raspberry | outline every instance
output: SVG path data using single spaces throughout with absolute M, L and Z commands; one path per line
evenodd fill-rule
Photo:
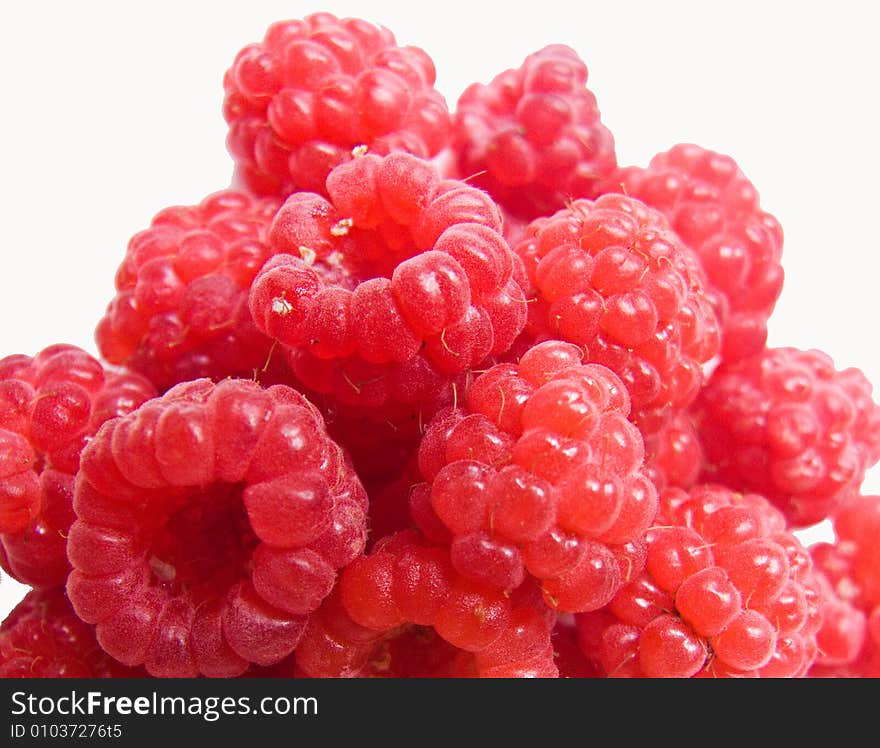
M 596 609 L 605 605 L 636 569 L 633 553 L 656 510 L 656 491 L 642 470 L 644 451 L 641 434 L 628 420 L 629 400 L 620 378 L 602 365 L 581 363 L 583 351 L 573 344 L 548 340 L 527 351 L 517 364 L 498 364 L 476 378 L 462 394 L 460 407 L 441 411 L 429 425 L 417 455 L 424 482 L 411 493 L 411 513 L 425 534 L 443 543 L 442 531 L 449 533 L 451 560 L 457 571 L 474 582 L 507 593 L 519 587 L 528 574 L 540 581 L 546 603 L 554 609 L 571 612 Z
M 810 548 L 817 571 L 823 602 L 821 608 L 822 623 L 817 633 L 817 658 L 808 672 L 808 677 L 857 677 L 863 662 L 861 658 L 870 647 L 867 629 L 867 617 L 865 613 L 850 602 L 839 596 L 835 587 L 822 571 L 822 553 L 813 555 L 815 546 Z M 841 587 L 843 594 L 847 594 L 847 584 L 852 580 L 847 580 Z
M 94 629 L 76 617 L 62 588 L 48 587 L 32 590 L 23 598 L 0 625 L 0 678 L 104 678 L 145 677 L 141 669 L 128 668 L 114 660 L 102 651 L 95 638 Z
M 557 617 L 543 603 L 543 596 L 537 588 L 524 586 L 519 588 L 512 602 L 510 621 L 500 637 L 489 646 L 474 655 L 474 668 L 477 676 L 483 678 L 559 678 L 559 669 L 555 661 L 555 649 L 551 640 Z
M 520 67 L 502 72 L 487 85 L 473 83 L 459 98 L 454 116 L 452 146 L 457 155 L 459 173 L 487 191 L 513 214 L 529 220 L 555 212 L 573 198 L 596 197 L 601 180 L 609 176 L 617 166 L 613 136 L 601 122 L 595 96 L 586 86 L 588 75 L 587 67 L 572 48 L 562 45 L 551 45 L 529 55 Z
M 154 676 L 232 676 L 242 674 L 251 662 L 264 667 L 279 662 L 295 648 L 309 616 L 333 587 L 336 571 L 361 553 L 365 540 L 366 495 L 342 451 L 326 434 L 320 413 L 297 391 L 279 384 L 266 389 L 246 380 L 225 380 L 219 384 L 203 379 L 177 386 L 127 416 L 104 424 L 84 451 L 73 502 L 77 516 L 68 538 L 68 554 L 73 567 L 66 590 L 80 618 L 96 625 L 97 639 L 108 653 L 128 665 L 142 664 Z
M 588 360 L 606 365 L 623 379 L 631 399 L 634 419 L 640 422 L 673 409 L 684 409 L 695 397 L 703 381 L 702 368 L 718 351 L 717 321 L 703 290 L 703 276 L 697 258 L 672 232 L 662 214 L 635 199 L 609 194 L 592 201 L 578 200 L 551 216 L 534 220 L 526 230 L 526 236 L 515 248 L 525 265 L 535 302 L 530 304 L 526 334 L 531 341 L 558 337 L 586 348 Z
M 715 371 L 694 407 L 694 416 L 707 459 L 703 478 L 745 490 L 759 492 L 783 510 L 792 527 L 806 527 L 827 517 L 860 485 L 866 470 L 880 458 L 880 408 L 872 399 L 872 386 L 858 369 L 836 370 L 829 356 L 819 351 L 776 347 L 739 361 L 725 362 Z
M 662 211 L 680 237 L 699 257 L 707 277 L 707 292 L 713 302 L 721 329 L 721 354 L 723 359 L 733 361 L 760 351 L 767 339 L 767 321 L 781 292 L 784 274 L 780 262 L 783 244 L 783 232 L 778 220 L 760 208 L 758 192 L 731 157 L 690 144 L 680 144 L 653 157 L 647 168 L 629 167 L 621 169 L 609 178 L 607 191 L 622 192 Z
M 851 586 L 847 593 L 846 598 L 863 609 L 869 609 L 880 604 L 880 550 L 876 541 L 880 534 L 880 496 L 856 495 L 844 504 L 831 519 L 836 539 L 836 553 L 839 558 L 848 561 L 848 576 Z M 838 576 L 830 570 L 831 576 Z M 836 579 L 838 586 L 841 580 Z
M 360 677 L 368 666 L 372 657 L 381 645 L 385 632 L 362 626 L 351 619 L 342 602 L 338 583 L 319 608 L 310 616 L 295 653 L 297 671 L 306 677 L 319 678 L 343 678 Z
M 447 549 L 429 546 L 417 532 L 409 530 L 381 539 L 371 554 L 353 562 L 342 573 L 338 587 L 310 621 L 296 654 L 298 664 L 310 677 L 350 677 L 396 667 L 407 667 L 401 660 L 387 662 L 388 653 L 412 637 L 430 638 L 429 627 L 446 645 L 435 645 L 434 654 L 439 654 L 441 674 L 461 675 L 460 670 L 479 677 L 556 677 L 550 635 L 555 617 L 543 604 L 536 589 L 525 586 L 510 597 L 462 577 L 453 570 Z M 446 644 L 459 651 L 457 657 Z
M 642 428 L 646 453 L 645 462 L 646 472 L 659 490 L 669 487 L 690 488 L 696 484 L 703 466 L 703 450 L 693 422 L 687 411 L 677 411 L 672 414 L 668 420 Z
M 846 501 L 832 517 L 834 541 L 814 544 L 809 549 L 815 565 L 821 572 L 830 591 L 826 596 L 829 601 L 818 637 L 820 652 L 815 665 L 810 672 L 810 677 L 880 677 L 880 554 L 877 547 L 877 538 L 880 534 L 880 496 L 857 495 Z
M 258 328 L 283 345 L 294 373 L 311 391 L 341 406 L 359 408 L 385 415 L 395 405 L 406 405 L 412 414 L 437 401 L 455 376 L 508 349 L 525 324 L 525 298 L 512 273 L 517 260 L 500 234 L 500 214 L 487 194 L 454 180 L 442 180 L 434 166 L 407 153 L 382 157 L 367 154 L 335 168 L 326 181 L 331 201 L 312 193 L 294 193 L 279 210 L 268 233 L 273 256 L 256 277 L 250 295 L 250 308 Z
M 0 460 L 0 564 L 8 574 L 22 583 L 34 586 L 62 585 L 70 568 L 66 555 L 66 536 L 73 520 L 72 499 L 74 477 L 79 467 L 80 451 L 105 420 L 130 412 L 156 393 L 151 384 L 138 374 L 107 368 L 85 351 L 72 345 L 57 344 L 47 347 L 34 356 L 14 355 L 0 359 L 0 444 L 4 446 Z
M 162 391 L 177 383 L 203 377 L 218 379 L 228 376 L 252 377 L 255 371 L 267 366 L 272 343 L 255 328 L 247 306 L 247 292 L 255 275 L 270 254 L 265 241 L 269 223 L 279 205 L 274 199 L 255 199 L 232 189 L 211 194 L 196 206 L 174 206 L 157 213 L 149 228 L 133 236 L 115 278 L 116 294 L 95 332 L 101 354 L 111 363 L 124 364 L 148 377 Z
M 702 484 L 688 492 L 672 487 L 661 494 L 658 524 L 647 532 L 647 556 L 643 572 L 616 595 L 605 609 L 577 617 L 582 651 L 608 675 L 628 677 L 803 677 L 816 655 L 816 633 L 820 624 L 821 596 L 808 554 L 795 536 L 785 530 L 784 516 L 758 494 L 740 494 L 718 485 Z
M 329 13 L 315 13 L 302 19 L 273 22 L 260 42 L 242 48 L 224 78 L 224 115 L 229 127 L 227 146 L 236 163 L 235 182 L 259 194 L 272 194 L 283 198 L 300 189 L 324 194 L 324 180 L 333 167 L 351 157 L 352 149 L 365 147 L 381 155 L 400 149 L 428 159 L 445 147 L 450 131 L 450 116 L 444 98 L 434 89 L 435 69 L 430 57 L 417 46 L 399 46 L 390 30 L 356 18 L 339 19 Z

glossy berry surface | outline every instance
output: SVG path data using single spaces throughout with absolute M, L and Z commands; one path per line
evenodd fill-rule
M 674 412 L 669 418 L 658 422 L 644 425 L 641 430 L 644 438 L 646 471 L 659 490 L 669 487 L 690 488 L 697 483 L 703 468 L 704 456 L 698 433 L 689 412 L 683 410 Z
M 476 582 L 508 594 L 529 578 L 538 579 L 547 605 L 564 613 L 602 608 L 636 570 L 640 537 L 655 518 L 657 492 L 642 470 L 644 449 L 640 433 L 628 420 L 629 400 L 620 378 L 602 365 L 582 363 L 582 349 L 561 341 L 545 341 L 526 352 L 516 364 L 498 364 L 477 377 L 463 394 L 458 408 L 441 411 L 428 426 L 417 457 L 424 482 L 414 487 L 410 496 L 412 517 L 432 540 L 448 543 L 455 570 Z
M 106 420 L 127 414 L 156 394 L 152 385 L 139 374 L 108 368 L 84 350 L 71 345 L 58 344 L 47 347 L 34 356 L 14 355 L 0 359 L 0 566 L 12 577 L 25 584 L 36 586 L 55 586 L 63 584 L 69 570 L 66 554 L 66 536 L 74 518 L 72 504 L 74 479 L 80 465 L 80 453 L 89 440 Z
M 830 516 L 843 501 L 857 491 L 867 469 L 876 463 L 880 454 L 880 407 L 873 401 L 872 387 L 862 372 L 854 368 L 838 371 L 829 357 L 820 351 L 778 347 L 738 361 L 722 364 L 714 373 L 693 409 L 706 459 L 705 479 L 721 481 L 732 487 L 759 492 L 777 505 L 794 527 L 806 527 Z
M 429 639 L 422 647 L 422 659 L 433 649 L 435 670 L 421 675 L 465 677 L 556 677 L 550 636 L 555 618 L 535 588 L 523 588 L 510 597 L 459 575 L 451 564 L 448 549 L 429 545 L 419 533 L 410 530 L 384 537 L 369 555 L 355 561 L 342 572 L 337 592 L 332 593 L 312 619 L 296 651 L 297 664 L 310 677 L 353 677 L 406 667 L 406 657 L 399 652 L 401 644 L 415 636 Z M 397 659 L 386 660 L 397 649 Z
M 880 678 L 880 497 L 867 495 L 863 480 L 880 459 L 880 407 L 860 369 L 839 370 L 821 351 L 766 347 L 768 322 L 783 288 L 783 230 L 732 157 L 684 142 L 658 154 L 644 168 L 617 164 L 617 145 L 596 104 L 599 76 L 566 44 L 544 46 L 488 81 L 467 86 L 450 115 L 430 56 L 378 24 L 322 12 L 274 23 L 227 61 L 222 90 L 230 182 L 196 202 L 162 209 L 129 241 L 114 276 L 115 293 L 94 330 L 99 357 L 67 344 L 0 359 L 0 573 L 33 588 L 0 626 L 0 677 L 309 678 Z M 19 305 L 16 329 L 52 312 Z M 804 547 L 819 521 L 833 530 L 834 540 Z M 487 46 L 467 47 L 467 16 L 456 39 L 461 60 Z M 619 33 L 621 54 L 636 59 L 640 50 Z M 447 9 L 425 7 L 424 18 L 436 20 Z M 843 320 L 839 329 L 851 333 L 863 320 Z M 83 254 L 82 277 L 94 271 Z
M 673 234 L 663 214 L 635 199 L 609 193 L 594 201 L 577 200 L 551 216 L 534 220 L 515 249 L 524 262 L 531 286 L 528 323 L 525 334 L 529 340 L 562 339 L 583 347 L 589 360 L 610 367 L 625 382 L 636 421 L 662 417 L 671 409 L 682 409 L 692 402 L 703 382 L 702 367 L 717 354 L 719 342 L 717 320 L 705 294 L 704 277 L 696 256 Z
M 72 609 L 63 589 L 58 587 L 30 590 L 0 625 L 0 678 L 110 678 L 145 677 L 143 670 L 126 667 L 107 655 L 96 641 L 93 628 L 78 618 Z
M 114 364 L 123 364 L 147 376 L 162 391 L 178 383 L 202 377 L 218 379 L 228 376 L 252 377 L 270 364 L 271 341 L 256 329 L 247 306 L 248 290 L 254 277 L 269 255 L 265 234 L 279 204 L 273 199 L 256 199 L 240 191 L 225 190 L 210 195 L 197 205 L 170 207 L 156 214 L 148 228 L 132 236 L 115 277 L 116 294 L 96 328 L 96 339 L 101 355 Z
M 607 190 L 622 193 L 639 199 L 663 212 L 678 235 L 699 257 L 707 278 L 707 288 L 721 327 L 721 357 L 731 361 L 761 351 L 767 340 L 767 321 L 782 290 L 784 274 L 781 262 L 784 232 L 776 218 L 761 208 L 757 190 L 731 157 L 691 144 L 680 144 L 653 157 L 646 168 L 628 167 L 618 170 L 608 181 Z
M 382 157 L 366 154 L 333 169 L 327 181 L 330 199 L 302 191 L 291 196 L 280 209 L 268 232 L 273 256 L 256 276 L 250 295 L 250 308 L 258 328 L 280 344 L 294 373 L 307 388 L 341 406 L 377 411 L 403 405 L 413 410 L 437 401 L 454 377 L 481 363 L 486 357 L 506 350 L 525 325 L 525 297 L 512 271 L 517 260 L 502 237 L 499 210 L 488 195 L 459 181 L 442 179 L 435 166 L 406 153 Z
M 452 147 L 456 154 L 459 173 L 487 191 L 513 215 L 529 220 L 558 211 L 573 198 L 592 198 L 599 194 L 599 184 L 617 167 L 613 136 L 602 123 L 595 95 L 587 88 L 588 68 L 574 50 L 563 45 L 550 45 L 527 56 L 520 68 L 503 71 L 487 85 L 476 83 L 468 87 L 458 100 L 454 114 Z
M 826 613 L 819 633 L 820 653 L 810 673 L 811 677 L 880 677 L 880 553 L 877 542 L 880 532 L 880 497 L 872 495 L 856 495 L 847 501 L 832 517 L 833 542 L 818 542 L 809 548 L 814 564 L 822 573 L 830 591 L 826 596 Z
M 340 448 L 326 434 L 320 413 L 301 394 L 280 384 L 266 389 L 246 380 L 226 380 L 216 385 L 204 378 L 176 386 L 128 416 L 106 423 L 85 449 L 75 488 L 75 520 L 68 539 L 68 555 L 74 568 L 67 581 L 67 592 L 80 619 L 95 624 L 99 643 L 108 653 L 130 666 L 143 664 L 151 675 L 168 677 L 231 676 L 243 674 L 250 664 L 274 665 L 295 648 L 309 616 L 333 587 L 337 571 L 362 552 L 366 535 L 366 495 Z
M 445 100 L 434 88 L 435 70 L 431 58 L 417 46 L 399 46 L 391 30 L 356 18 L 338 18 L 329 13 L 314 13 L 303 18 L 272 23 L 261 41 L 242 48 L 224 77 L 223 113 L 229 126 L 227 146 L 236 163 L 235 183 L 258 194 L 271 194 L 283 198 L 300 189 L 324 193 L 325 178 L 332 168 L 350 158 L 353 149 L 365 147 L 378 154 L 401 150 L 429 159 L 441 150 L 449 137 L 450 117 Z
M 821 596 L 807 551 L 786 528 L 784 516 L 767 501 L 756 494 L 740 494 L 718 485 L 700 484 L 688 492 L 674 487 L 661 493 L 657 525 L 648 530 L 646 562 L 642 573 L 620 591 L 605 609 L 578 616 L 579 642 L 583 653 L 608 676 L 664 678 L 713 677 L 803 677 L 817 655 L 816 633 L 821 623 Z

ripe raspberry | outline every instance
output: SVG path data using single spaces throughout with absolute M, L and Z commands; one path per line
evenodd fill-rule
M 339 584 L 337 584 L 318 609 L 310 616 L 295 652 L 297 675 L 314 678 L 350 678 L 362 676 L 374 653 L 378 651 L 386 632 L 362 626 L 354 621 L 347 613 L 342 603 Z
M 817 543 L 809 548 L 815 565 L 823 574 L 831 591 L 827 598 L 832 601 L 819 634 L 820 655 L 810 673 L 810 677 L 880 677 L 880 550 L 876 541 L 880 534 L 880 496 L 856 495 L 845 502 L 832 518 L 834 543 Z
M 639 199 L 663 212 L 678 235 L 699 257 L 707 278 L 707 289 L 720 323 L 723 359 L 733 361 L 760 351 L 767 341 L 767 322 L 782 289 L 784 272 L 780 262 L 783 245 L 783 232 L 778 220 L 760 208 L 758 192 L 730 157 L 690 144 L 680 144 L 653 158 L 647 168 L 629 167 L 621 169 L 609 178 L 606 191 L 620 192 Z
M 478 677 L 556 677 L 549 637 L 555 617 L 543 604 L 537 590 L 525 586 L 510 597 L 459 576 L 451 566 L 448 549 L 427 545 L 418 533 L 411 530 L 381 539 L 371 554 L 355 561 L 343 571 L 338 588 L 311 619 L 296 654 L 298 664 L 310 677 L 348 677 L 373 673 L 401 636 L 425 636 L 424 629 L 430 627 L 443 641 L 461 651 L 454 657 L 447 647 L 440 659 L 448 675 L 460 675 L 458 668 Z
M 519 587 L 528 573 L 539 581 L 548 606 L 561 611 L 581 611 L 602 608 L 637 569 L 640 537 L 655 518 L 656 490 L 642 470 L 644 450 L 640 432 L 628 421 L 629 401 L 621 380 L 607 368 L 596 364 L 582 364 L 582 350 L 573 344 L 547 340 L 524 353 L 518 364 L 498 364 L 476 378 L 462 394 L 460 407 L 441 411 L 428 427 L 417 458 L 425 483 L 415 486 L 410 497 L 413 518 L 434 542 L 449 544 L 453 566 L 465 577 L 506 594 Z
M 574 50 L 563 45 L 551 45 L 529 55 L 519 68 L 507 70 L 494 78 L 488 85 L 474 84 L 467 88 L 458 101 L 454 116 L 452 146 L 458 158 L 459 173 L 487 191 L 512 213 L 528 220 L 560 210 L 571 198 L 597 197 L 600 181 L 610 175 L 617 166 L 613 136 L 601 122 L 595 96 L 586 86 L 588 75 L 587 67 Z
M 867 469 L 880 459 L 880 408 L 872 399 L 872 386 L 858 369 L 836 370 L 829 356 L 819 351 L 776 347 L 745 359 L 723 363 L 714 373 L 694 407 L 694 416 L 706 457 L 704 480 L 716 480 L 732 487 L 761 493 L 779 507 L 793 527 L 806 527 L 828 517 L 846 497 L 857 491 Z
M 690 414 L 686 411 L 677 411 L 672 414 L 668 420 L 642 428 L 646 454 L 645 459 L 645 471 L 660 491 L 668 487 L 691 488 L 696 484 L 703 466 L 703 450 Z
M 821 597 L 813 573 L 809 555 L 794 535 L 786 531 L 784 516 L 763 498 L 755 494 L 739 494 L 721 486 L 703 484 L 688 492 L 675 488 L 662 492 L 657 525 L 648 531 L 645 570 L 618 593 L 604 610 L 578 616 L 580 642 L 583 652 L 608 675 L 622 677 L 803 677 L 816 655 L 816 633 L 820 624 Z
M 142 664 L 155 676 L 231 676 L 243 674 L 250 663 L 265 666 L 279 662 L 295 648 L 307 620 L 333 586 L 337 570 L 361 553 L 365 540 L 366 495 L 339 447 L 326 434 L 320 414 L 299 392 L 279 384 L 266 389 L 246 380 L 225 380 L 218 384 L 203 379 L 177 386 L 123 418 L 107 422 L 84 450 L 75 488 L 76 518 L 68 538 L 68 554 L 73 566 L 66 588 L 79 617 L 97 625 L 97 639 L 108 653 L 128 665 Z
M 817 656 L 808 673 L 808 677 L 870 677 L 862 668 L 868 663 L 865 655 L 871 647 L 868 634 L 867 615 L 837 593 L 837 589 L 823 572 L 821 562 L 823 554 L 814 554 L 815 545 L 810 550 L 822 594 L 821 616 L 822 622 L 816 636 Z M 850 580 L 846 580 L 840 587 L 843 594 L 847 594 Z
M 489 646 L 473 655 L 475 675 L 481 678 L 557 678 L 560 674 L 556 661 L 556 654 L 552 639 L 557 617 L 544 603 L 543 594 L 536 586 L 527 584 L 517 589 L 512 598 L 510 621 L 500 637 Z
M 455 376 L 508 349 L 525 324 L 525 297 L 512 272 L 517 260 L 502 237 L 498 208 L 485 193 L 455 180 L 442 180 L 434 166 L 407 153 L 384 156 L 364 155 L 335 168 L 326 181 L 331 201 L 312 193 L 294 193 L 279 210 L 268 233 L 272 256 L 256 277 L 250 295 L 250 308 L 258 328 L 283 345 L 295 375 L 311 390 L 339 406 L 361 408 L 385 415 L 393 405 L 406 405 L 412 413 L 436 402 Z
M 62 587 L 32 589 L 0 625 L 0 678 L 108 678 L 145 677 L 141 669 L 128 668 L 108 656 L 96 642 L 93 628 L 79 619 L 74 613 Z
M 46 348 L 33 357 L 14 355 L 0 359 L 0 476 L 0 565 L 13 578 L 31 586 L 53 586 L 63 584 L 69 570 L 66 554 L 66 536 L 73 520 L 72 499 L 74 477 L 79 467 L 80 451 L 105 420 L 130 412 L 156 393 L 151 384 L 138 374 L 105 368 L 100 362 L 79 347 L 57 344 Z
M 515 249 L 524 261 L 535 302 L 530 304 L 526 334 L 530 340 L 560 338 L 586 348 L 588 360 L 606 365 L 623 379 L 631 398 L 634 419 L 640 422 L 673 409 L 683 409 L 694 399 L 703 381 L 702 368 L 718 351 L 718 323 L 704 293 L 703 276 L 697 258 L 672 232 L 662 214 L 635 199 L 609 194 L 592 201 L 578 200 L 552 216 L 534 220 Z
M 255 328 L 247 306 L 247 293 L 254 277 L 270 253 L 265 241 L 267 228 L 279 205 L 274 199 L 257 200 L 241 192 L 226 190 L 209 195 L 199 205 L 170 207 L 156 214 L 149 228 L 132 237 L 115 279 L 117 293 L 96 329 L 96 341 L 103 356 L 112 363 L 123 364 L 144 374 L 162 391 L 179 382 L 204 377 L 218 379 L 228 376 L 251 377 L 268 362 L 272 343 Z
M 364 146 L 381 155 L 400 149 L 428 159 L 445 147 L 450 131 L 450 116 L 444 98 L 434 89 L 435 69 L 430 57 L 417 46 L 398 46 L 392 31 L 356 18 L 339 19 L 328 13 L 316 13 L 299 20 L 278 21 L 269 27 L 262 41 L 242 48 L 224 78 L 224 115 L 229 127 L 227 146 L 237 165 L 234 181 L 259 194 L 271 194 L 283 198 L 300 189 L 324 194 L 324 180 L 333 167 L 349 158 L 354 148 Z

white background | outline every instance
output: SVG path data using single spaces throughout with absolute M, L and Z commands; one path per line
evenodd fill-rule
M 436 62 L 439 89 L 452 107 L 467 83 L 489 79 L 548 43 L 568 43 L 585 59 L 605 122 L 615 135 L 620 163 L 641 165 L 676 142 L 689 141 L 732 155 L 760 190 L 763 207 L 778 216 L 785 231 L 786 285 L 770 327 L 770 344 L 825 349 L 840 367 L 858 366 L 880 387 L 880 352 L 876 331 L 880 237 L 880 116 L 876 86 L 880 65 L 873 2 L 750 2 L 526 2 L 326 2 L 95 2 L 1 3 L 0 13 L 0 355 L 35 352 L 54 341 L 74 343 L 96 352 L 91 333 L 113 293 L 113 275 L 128 239 L 164 206 L 193 203 L 228 184 L 231 170 L 221 113 L 223 73 L 240 47 L 259 39 L 270 22 L 321 10 L 368 19 L 391 27 L 400 43 L 422 46 Z M 25 591 L 5 576 L 0 583 L 0 620 Z M 827 525 L 801 534 L 807 541 L 827 537 Z M 880 491 L 880 474 L 873 470 L 864 490 Z

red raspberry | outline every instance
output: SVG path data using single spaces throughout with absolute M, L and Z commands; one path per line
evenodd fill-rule
M 851 579 L 838 580 L 839 587 L 835 586 L 822 571 L 822 563 L 828 559 L 822 552 L 814 553 L 818 546 L 809 549 L 813 558 L 822 595 L 821 617 L 822 623 L 816 635 L 817 656 L 808 673 L 808 677 L 869 677 L 866 667 L 868 650 L 872 649 L 868 629 L 866 613 L 838 594 L 838 588 L 846 596 Z
M 635 420 L 644 421 L 648 416 L 686 407 L 695 397 L 703 381 L 702 368 L 718 351 L 717 321 L 703 290 L 703 276 L 697 259 L 671 230 L 662 214 L 635 199 L 609 194 L 592 201 L 578 200 L 552 216 L 533 220 L 516 250 L 525 263 L 535 302 L 530 304 L 526 334 L 532 341 L 558 337 L 586 348 L 588 360 L 606 365 L 622 378 L 630 395 Z
M 360 677 L 381 645 L 387 632 L 365 627 L 355 622 L 347 613 L 342 603 L 338 582 L 320 607 L 310 616 L 295 653 L 297 673 L 302 676 L 316 678 L 345 678 Z
M 243 674 L 250 663 L 265 666 L 279 662 L 295 648 L 307 620 L 333 586 L 337 570 L 361 553 L 365 540 L 366 495 L 339 447 L 326 434 L 320 413 L 299 393 L 281 384 L 265 389 L 250 381 L 229 379 L 216 384 L 205 378 L 177 386 L 123 418 L 106 423 L 84 451 L 76 484 L 74 506 L 77 516 L 68 538 L 68 554 L 73 566 L 66 588 L 79 617 L 97 625 L 97 638 L 107 652 L 128 665 L 142 664 L 155 676 L 231 676 Z
M 845 598 L 864 609 L 869 609 L 880 605 L 880 545 L 877 541 L 880 536 L 880 496 L 856 495 L 844 504 L 831 519 L 836 539 L 836 554 L 849 562 L 848 576 L 851 586 Z M 839 585 L 841 580 L 837 578 L 836 581 Z
M 867 469 L 880 459 L 880 408 L 872 399 L 872 386 L 858 369 L 836 370 L 830 358 L 820 351 L 778 347 L 741 360 L 723 363 L 714 373 L 694 407 L 694 416 L 707 460 L 703 478 L 764 495 L 785 513 L 792 527 L 806 527 L 828 517 L 846 497 L 857 491 Z
M 47 587 L 30 591 L 17 605 L 0 625 L 0 678 L 106 678 L 145 677 L 141 669 L 128 668 L 109 657 L 96 642 L 93 628 L 82 621 L 75 615 L 62 587 Z
M 370 555 L 357 560 L 343 571 L 337 593 L 331 595 L 310 622 L 296 653 L 298 665 L 311 677 L 351 677 L 376 668 L 388 646 L 393 646 L 401 631 L 414 633 L 430 626 L 446 643 L 464 652 L 458 666 L 479 677 L 556 677 L 549 637 L 555 617 L 543 604 L 537 590 L 523 588 L 510 597 L 459 576 L 450 563 L 448 549 L 426 545 L 418 533 L 407 531 L 380 540 Z
M 425 482 L 411 491 L 411 510 L 414 519 L 431 541 L 450 544 L 452 562 L 458 572 L 476 582 L 505 593 L 518 588 L 528 573 L 539 581 L 548 605 L 561 611 L 581 611 L 602 608 L 637 569 L 639 538 L 653 521 L 656 508 L 656 490 L 642 470 L 644 451 L 641 433 L 628 421 L 629 401 L 621 380 L 607 368 L 596 364 L 581 364 L 583 351 L 570 343 L 547 341 L 530 349 L 517 364 L 498 364 L 479 376 L 462 395 L 459 408 L 442 411 L 429 425 L 419 451 L 419 464 Z
M 690 488 L 697 484 L 703 465 L 703 450 L 691 416 L 687 411 L 676 411 L 667 420 L 643 426 L 642 430 L 645 446 L 645 470 L 659 490 L 669 487 Z
M 557 617 L 544 603 L 543 595 L 536 586 L 524 585 L 517 590 L 512 599 L 510 622 L 501 635 L 488 647 L 473 655 L 475 675 L 481 678 L 557 678 L 560 674 L 556 662 L 556 653 L 552 639 Z
M 778 220 L 760 208 L 758 192 L 730 157 L 690 144 L 680 144 L 653 158 L 647 168 L 629 167 L 621 169 L 608 180 L 607 191 L 620 192 L 639 199 L 663 212 L 678 235 L 699 257 L 707 277 L 707 292 L 713 302 L 721 328 L 722 358 L 732 361 L 757 352 L 766 345 L 767 322 L 782 289 L 784 272 L 780 262 L 783 245 L 783 232 Z
M 242 48 L 224 78 L 224 116 L 230 127 L 226 144 L 236 163 L 235 181 L 258 193 L 285 197 L 300 189 L 324 193 L 324 180 L 333 167 L 349 158 L 353 148 L 366 146 L 375 154 L 403 150 L 428 159 L 442 150 L 449 136 L 450 116 L 444 98 L 434 89 L 435 71 L 431 58 L 417 46 L 398 46 L 392 31 L 356 18 L 339 19 L 329 13 L 316 13 L 299 20 L 278 21 L 269 27 L 262 41 Z
M 87 352 L 75 346 L 58 344 L 46 348 L 35 356 L 13 355 L 0 359 L 0 529 L 0 565 L 15 579 L 31 586 L 53 586 L 63 584 L 69 570 L 66 554 L 66 536 L 73 520 L 72 499 L 74 477 L 79 467 L 80 452 L 104 421 L 130 412 L 156 393 L 151 384 L 140 375 L 106 368 Z
M 820 653 L 810 677 L 880 677 L 880 550 L 876 541 L 880 535 L 880 496 L 857 495 L 845 502 L 832 518 L 834 542 L 817 543 L 809 548 L 816 566 L 823 574 L 832 593 L 827 596 L 831 601 L 819 634 Z
M 528 220 L 555 212 L 573 198 L 596 197 L 600 180 L 609 176 L 617 165 L 613 136 L 601 122 L 595 96 L 586 86 L 588 75 L 587 67 L 574 50 L 564 45 L 551 45 L 529 55 L 520 67 L 500 73 L 487 85 L 473 84 L 459 97 L 453 121 L 453 148 L 457 154 L 459 173 L 487 191 L 512 213 Z
M 648 530 L 645 568 L 637 578 L 621 590 L 605 609 L 577 617 L 582 651 L 608 675 L 622 677 L 803 677 L 816 655 L 816 633 L 820 624 L 820 598 L 809 555 L 794 535 L 786 531 L 784 516 L 757 494 L 739 494 L 718 485 L 701 485 L 688 492 L 673 488 L 661 493 L 658 525 Z
M 523 292 L 512 275 L 516 258 L 502 237 L 498 208 L 486 194 L 461 182 L 442 180 L 434 166 L 409 154 L 393 154 L 382 158 L 367 154 L 335 168 L 326 181 L 331 201 L 312 193 L 295 193 L 285 202 L 273 222 L 268 236 L 273 256 L 256 277 L 250 294 L 250 309 L 260 330 L 283 344 L 295 374 L 311 390 L 335 403 L 380 412 L 384 420 L 392 406 L 404 404 L 413 414 L 436 401 L 455 376 L 508 349 L 525 324 L 526 306 Z
M 247 292 L 256 273 L 270 254 L 265 241 L 267 228 L 279 205 L 274 199 L 257 200 L 241 192 L 226 190 L 209 195 L 199 205 L 170 207 L 156 214 L 149 228 L 132 237 L 115 279 L 117 293 L 97 327 L 96 338 L 101 353 L 111 363 L 124 364 L 144 374 L 162 390 L 180 382 L 203 377 L 218 379 L 228 376 L 252 377 L 255 371 L 266 367 L 272 343 L 255 328 L 247 306 Z

